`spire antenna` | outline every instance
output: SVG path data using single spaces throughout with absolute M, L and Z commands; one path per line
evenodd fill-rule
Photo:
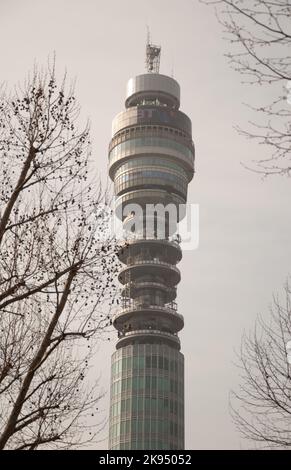
M 161 46 L 158 46 L 151 43 L 151 41 L 149 27 L 147 27 L 147 34 L 146 55 L 146 66 L 147 72 L 152 73 L 159 73 L 160 62 L 161 50 Z

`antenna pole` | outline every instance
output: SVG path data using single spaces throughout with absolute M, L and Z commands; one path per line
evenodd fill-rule
M 146 68 L 148 73 L 159 73 L 160 62 L 161 50 L 161 46 L 158 46 L 151 43 L 149 27 L 147 25 L 147 34 L 146 55 Z

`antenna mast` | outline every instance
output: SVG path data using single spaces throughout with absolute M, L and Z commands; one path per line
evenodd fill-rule
M 147 34 L 146 55 L 146 66 L 147 72 L 152 73 L 159 73 L 160 61 L 161 50 L 161 46 L 159 46 L 151 44 L 149 27 L 148 29 L 147 27 Z

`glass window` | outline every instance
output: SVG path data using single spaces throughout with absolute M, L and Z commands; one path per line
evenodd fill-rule
M 130 377 L 129 376 L 126 380 L 126 389 L 129 390 L 131 389 L 132 383 L 132 378 Z
M 132 356 L 128 356 L 130 357 L 127 357 L 127 362 L 126 366 L 127 370 L 130 370 L 132 367 Z
M 144 448 L 143 445 L 142 441 L 137 441 L 136 444 L 136 449 L 141 450 Z
M 139 377 L 138 380 L 138 389 L 144 389 L 145 387 L 145 378 L 143 377 Z
M 142 420 L 138 420 L 137 423 L 137 433 L 140 434 L 143 432 L 143 422 Z
M 157 399 L 156 397 L 152 397 L 151 400 L 151 411 L 152 415 L 156 415 L 157 413 Z
M 132 386 L 133 390 L 137 390 L 138 388 L 138 377 L 133 377 L 132 380 Z
M 131 426 L 132 434 L 136 434 L 137 432 L 137 422 L 136 420 L 132 420 L 131 422 Z
M 122 399 L 124 400 L 121 400 L 121 413 L 125 412 L 126 406 L 126 400 Z
M 151 404 L 151 398 L 145 398 L 145 410 L 146 412 L 150 412 Z
M 138 397 L 134 396 L 132 398 L 132 411 L 135 412 L 137 411 L 138 403 Z
M 170 360 L 170 371 L 173 372 L 174 370 L 174 360 Z
M 165 390 L 164 389 L 164 378 L 162 377 L 158 377 L 158 389 L 161 391 Z
M 138 397 L 138 411 L 142 411 L 143 409 L 143 397 Z
M 120 429 L 120 433 L 122 436 L 125 432 L 125 421 L 121 421 Z
M 127 397 L 125 405 L 125 410 L 127 414 L 130 410 L 131 401 L 129 397 L 128 399 Z
M 147 392 L 150 391 L 151 383 L 150 376 L 146 376 L 145 379 L 145 388 Z
M 136 356 L 134 356 L 133 359 L 133 369 L 138 369 L 139 363 L 138 357 Z
M 164 378 L 163 381 L 163 390 L 165 391 L 169 391 L 169 380 L 168 378 Z
M 180 153 L 185 156 L 188 160 L 193 161 L 194 156 L 192 151 L 185 145 L 170 138 L 154 137 L 149 136 L 142 138 L 133 138 L 117 145 L 110 151 L 109 156 L 111 162 L 120 157 L 124 154 L 133 153 L 141 147 L 152 147 L 152 146 L 164 149 L 171 149 Z
M 145 439 L 144 444 L 144 449 L 150 449 L 150 441 L 147 439 Z
M 130 420 L 127 420 L 125 423 L 125 432 L 127 435 L 130 431 Z
M 159 414 L 163 413 L 164 409 L 164 400 L 159 398 L 158 397 L 157 402 L 158 413 L 161 413 Z
M 144 432 L 146 433 L 150 433 L 150 419 L 145 419 L 144 422 Z
M 151 433 L 152 433 L 156 434 L 157 432 L 158 425 L 157 420 L 153 419 L 151 421 Z
M 131 170 L 131 173 L 123 175 L 117 176 L 115 179 L 115 189 L 116 193 L 118 193 L 129 187 L 136 186 L 153 185 L 162 186 L 169 185 L 178 191 L 186 194 L 187 190 L 188 182 L 187 177 L 177 172 L 172 174 L 171 171 L 166 170 L 162 171 L 157 170 L 153 171 L 149 171 L 146 169 L 141 171 L 135 170 Z
M 144 356 L 140 356 L 139 359 L 139 369 L 143 369 L 145 366 L 145 358 Z

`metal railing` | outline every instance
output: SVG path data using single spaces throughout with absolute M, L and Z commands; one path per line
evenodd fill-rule
M 118 335 L 119 339 L 122 339 L 130 336 L 137 335 L 145 335 L 152 334 L 156 335 L 165 336 L 175 340 L 175 341 L 179 341 L 178 334 L 176 333 L 170 333 L 165 331 L 152 329 L 140 329 L 138 330 L 133 330 L 125 332 L 119 332 Z
M 131 289 L 135 290 L 145 288 L 149 288 L 147 287 L 159 289 L 165 292 L 170 293 L 174 292 L 176 294 L 177 289 L 175 288 L 177 287 L 169 287 L 162 283 L 154 281 L 155 280 L 150 280 L 146 281 L 140 281 L 142 282 L 136 281 L 137 282 L 131 281 L 127 283 L 122 290 L 126 289 L 130 290 Z M 130 295 L 126 297 L 131 297 Z
M 177 306 L 176 302 L 170 302 L 164 305 L 158 305 L 135 302 L 136 301 L 130 301 L 126 302 L 123 302 L 122 308 L 123 312 L 125 310 L 143 310 L 147 309 L 152 310 L 162 310 L 160 311 L 168 310 L 172 312 L 177 313 Z
M 193 141 L 186 133 L 181 130 L 176 129 L 158 125 L 152 126 L 148 125 L 145 129 L 141 129 L 136 126 L 128 129 L 124 129 L 118 132 L 112 139 L 109 145 L 109 152 L 117 145 L 126 141 L 127 140 L 139 137 L 163 137 L 168 138 L 177 142 L 183 144 L 189 148 L 194 154 L 193 162 L 195 158 L 195 150 L 194 146 Z
M 142 241 L 149 242 L 147 241 L 156 242 L 160 242 L 165 243 L 171 246 L 171 245 L 175 247 L 180 249 L 181 237 L 178 235 L 172 236 L 174 237 L 164 239 L 156 238 L 146 238 L 143 233 L 133 232 L 135 233 L 130 234 L 130 238 L 124 240 L 122 244 L 120 249 L 123 249 L 129 247 L 131 243 L 133 243 L 136 241 Z M 133 218 L 136 215 L 132 215 Z M 130 218 L 130 216 L 127 217 Z
M 162 266 L 165 266 L 175 270 L 178 272 L 179 272 L 178 268 L 174 265 L 165 261 L 163 261 L 159 259 L 156 258 L 147 260 L 145 259 L 140 259 L 134 258 L 130 259 L 129 257 L 129 262 L 127 262 L 127 266 L 143 265 L 150 264 L 154 264 Z
M 184 320 L 182 315 L 177 312 L 177 304 L 173 302 L 168 304 L 164 306 L 148 305 L 144 305 L 140 304 L 136 305 L 133 302 L 131 305 L 120 308 L 122 309 L 116 313 L 113 318 L 113 323 L 119 318 L 123 316 L 125 314 L 131 312 L 147 311 L 160 312 L 166 313 L 173 316 L 172 318 L 174 318 L 178 320 L 183 322 Z M 175 304 L 175 306 L 170 306 L 171 304 Z

